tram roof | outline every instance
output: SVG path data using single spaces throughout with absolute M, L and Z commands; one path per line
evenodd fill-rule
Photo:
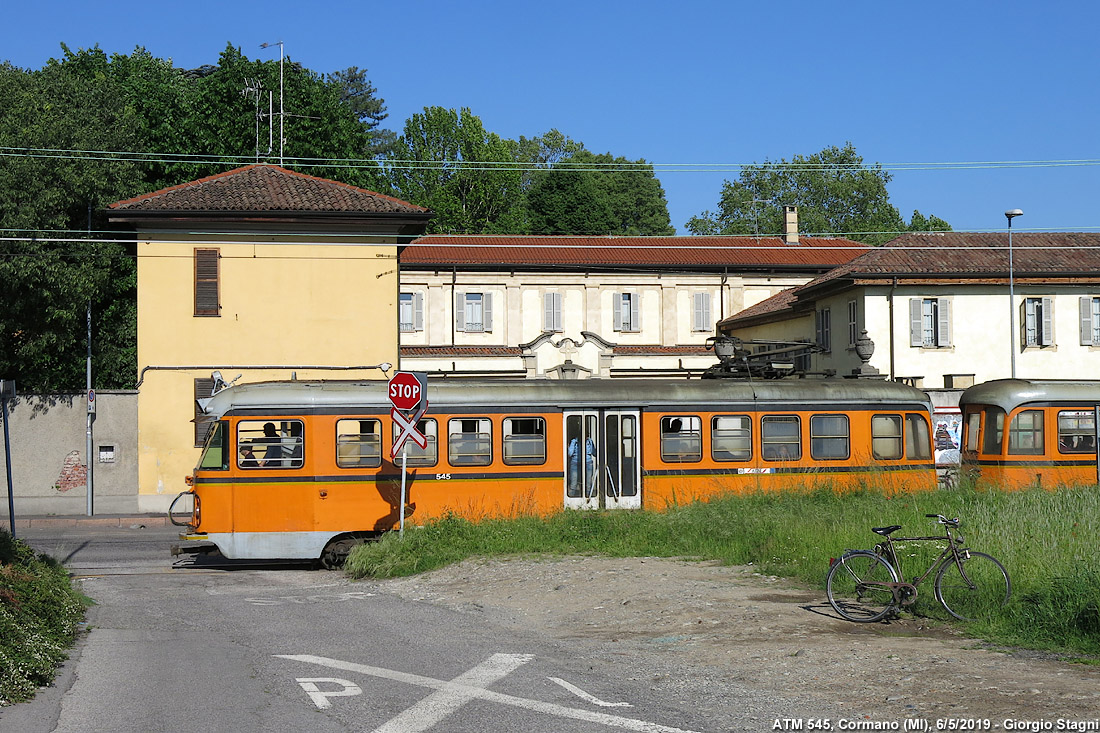
M 1100 403 L 1100 381 L 1092 380 L 1048 380 L 1002 379 L 986 382 L 969 388 L 960 396 L 960 406 L 981 404 L 998 406 L 1008 412 L 1020 405 L 1030 403 L 1059 402 L 1081 402 Z
M 430 414 L 432 407 L 534 405 L 576 408 L 613 406 L 628 407 L 707 405 L 716 401 L 738 402 L 785 403 L 793 408 L 806 403 L 830 403 L 897 402 L 929 404 L 929 396 L 917 389 L 897 382 L 831 378 L 825 379 L 754 380 L 714 379 L 703 380 L 607 379 L 563 380 L 429 380 L 427 392 Z M 329 380 L 313 381 L 298 380 L 249 383 L 229 387 L 204 402 L 204 412 L 211 417 L 242 409 L 287 408 L 304 410 L 347 407 L 388 407 L 387 382 L 382 380 L 358 381 Z

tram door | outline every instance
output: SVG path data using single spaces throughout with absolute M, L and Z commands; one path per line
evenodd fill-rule
M 570 508 L 588 509 L 609 508 L 640 508 L 640 474 L 639 415 L 637 411 L 592 410 L 565 413 L 565 507 Z

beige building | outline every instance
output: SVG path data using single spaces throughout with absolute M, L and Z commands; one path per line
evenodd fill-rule
M 185 488 L 183 478 L 193 469 L 205 431 L 193 423 L 196 398 L 210 394 L 213 370 L 219 370 L 226 381 L 339 377 L 386 378 L 386 366 L 397 363 L 397 247 L 422 233 L 431 214 L 425 209 L 363 189 L 269 165 L 253 165 L 113 204 L 108 212 L 112 223 L 134 229 L 138 262 L 138 512 L 160 512 Z
M 832 370 L 845 375 L 869 370 L 928 389 L 958 388 L 998 378 L 1096 378 L 1100 373 L 1100 233 L 1014 233 L 1011 271 L 1007 233 L 948 233 L 905 234 L 802 286 L 793 288 L 719 322 L 719 332 L 744 339 L 767 338 L 815 341 L 823 351 L 810 357 L 812 371 Z
M 427 236 L 402 249 L 399 312 L 401 368 L 457 376 L 514 376 L 564 378 L 683 375 L 700 372 L 717 361 L 705 345 L 719 320 L 807 281 L 867 250 L 865 245 L 846 239 L 799 237 L 793 228 L 786 237 L 717 236 L 667 237 L 495 236 Z

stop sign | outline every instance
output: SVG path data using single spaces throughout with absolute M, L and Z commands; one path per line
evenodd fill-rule
M 426 386 L 426 380 L 425 375 L 409 372 L 398 372 L 388 381 L 388 397 L 395 408 L 406 411 L 415 409 L 425 396 Z

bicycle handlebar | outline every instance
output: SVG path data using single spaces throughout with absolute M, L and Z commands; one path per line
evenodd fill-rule
M 959 518 L 949 519 L 940 514 L 926 514 L 926 518 L 932 518 L 937 519 L 940 524 L 954 527 L 958 527 L 959 523 Z

